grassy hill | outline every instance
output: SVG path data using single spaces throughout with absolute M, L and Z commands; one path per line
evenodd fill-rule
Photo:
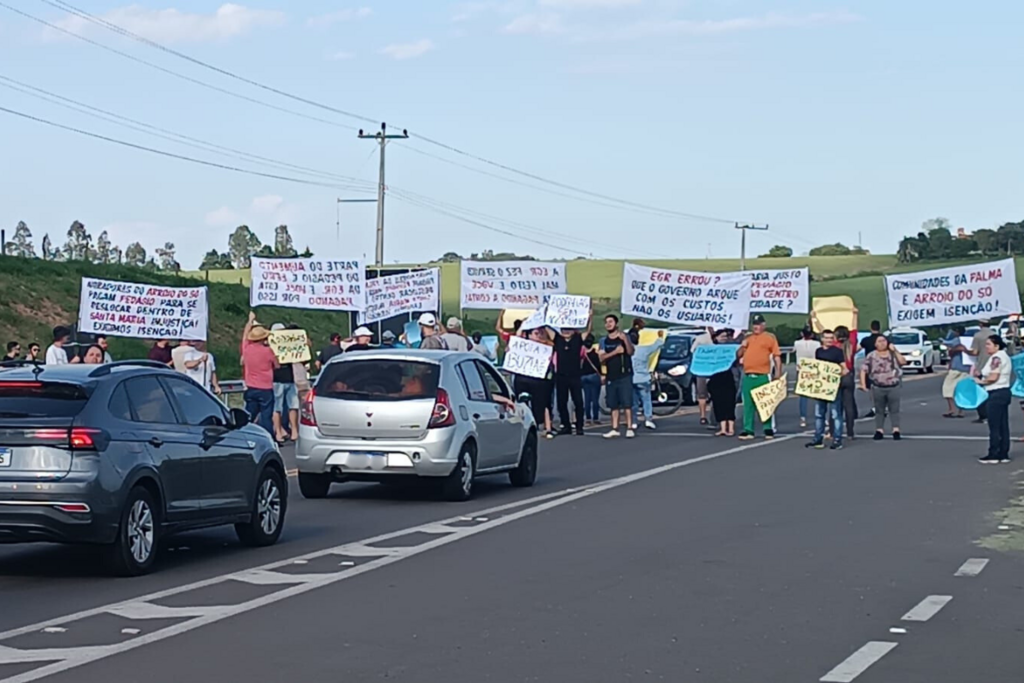
M 59 263 L 0 256 L 0 345 L 14 339 L 24 346 L 37 341 L 45 348 L 52 339 L 52 328 L 58 324 L 71 325 L 77 322 L 81 277 L 89 277 L 177 286 L 197 286 L 194 278 L 171 276 L 123 266 L 104 266 L 79 262 Z M 239 355 L 240 334 L 249 312 L 249 287 L 236 284 L 211 283 L 209 293 L 209 348 L 216 355 L 220 378 L 240 378 Z M 326 344 L 331 332 L 348 333 L 348 314 L 268 308 L 260 311 L 260 320 L 268 324 L 275 322 L 294 323 L 308 331 L 316 346 Z M 111 338 L 111 352 L 115 358 L 145 357 L 151 344 L 144 340 Z

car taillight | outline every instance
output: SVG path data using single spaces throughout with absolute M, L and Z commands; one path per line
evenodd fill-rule
M 455 416 L 450 401 L 448 393 L 443 389 L 438 389 L 436 398 L 428 428 L 440 428 L 452 426 L 456 424 Z
M 92 450 L 97 450 L 97 437 L 102 436 L 102 430 L 76 427 L 69 430 L 65 429 L 43 429 L 35 430 L 31 436 L 42 441 L 50 441 L 68 445 L 70 449 L 83 451 Z
M 315 390 L 311 389 L 308 393 L 302 404 L 300 412 L 300 423 L 305 426 L 317 427 L 317 423 L 314 408 Z

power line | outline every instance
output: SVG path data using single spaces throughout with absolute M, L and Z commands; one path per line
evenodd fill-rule
M 45 4 L 78 17 L 103 28 L 217 73 L 271 93 L 327 111 L 360 121 L 376 123 L 376 120 L 279 89 L 214 65 L 163 45 L 90 13 L 62 0 L 39 0 Z M 546 178 L 466 151 L 423 135 L 416 135 L 415 137 L 450 152 L 505 171 L 598 199 L 621 205 L 688 219 L 734 225 L 735 220 L 678 211 L 618 198 L 611 195 L 591 191 L 580 187 Z M 63 31 L 77 37 L 74 33 Z
M 0 111 L 8 114 L 70 132 L 126 147 L 166 157 L 214 168 L 260 177 L 299 184 L 337 189 L 346 189 L 357 190 L 362 189 L 345 185 L 333 184 L 292 177 L 271 174 L 227 165 L 178 154 L 133 143 L 62 124 L 46 119 L 15 110 L 0 106 Z

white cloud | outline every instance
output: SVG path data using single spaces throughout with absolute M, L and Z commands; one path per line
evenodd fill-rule
M 225 205 L 213 211 L 207 213 L 205 217 L 205 222 L 207 226 L 220 228 L 229 227 L 237 227 L 241 221 L 240 215 Z
M 366 18 L 372 14 L 372 9 L 368 7 L 361 7 L 354 9 L 344 9 L 313 17 L 307 19 L 307 25 L 311 27 L 322 28 L 331 26 L 335 24 Z
M 283 196 L 275 195 L 264 195 L 253 199 L 250 206 L 250 210 L 259 214 L 274 214 L 281 208 L 284 202 Z
M 213 14 L 200 14 L 184 12 L 177 9 L 151 9 L 138 5 L 131 5 L 111 10 L 99 17 L 104 20 L 154 41 L 164 43 L 221 41 L 247 33 L 257 28 L 281 25 L 286 21 L 284 12 L 248 8 L 239 4 L 228 3 L 221 5 Z M 73 15 L 56 22 L 59 27 L 76 34 L 83 34 L 101 29 L 82 17 Z M 45 38 L 57 38 L 58 34 L 51 29 L 46 29 Z
M 401 44 L 392 44 L 387 46 L 380 50 L 380 54 L 382 54 L 396 60 L 403 60 L 420 57 L 435 48 L 434 43 L 428 39 L 422 39 L 416 42 Z
M 330 61 L 346 61 L 354 58 L 355 54 L 351 52 L 345 51 L 338 51 L 328 55 L 327 58 Z
M 559 15 L 549 13 L 547 14 L 528 14 L 516 18 L 501 30 L 505 33 L 515 35 L 551 35 L 563 33 L 567 30 L 562 23 Z
M 604 9 L 611 9 L 631 6 L 635 6 L 641 4 L 642 0 L 539 0 L 538 3 L 541 6 L 565 9 L 591 9 L 595 8 Z

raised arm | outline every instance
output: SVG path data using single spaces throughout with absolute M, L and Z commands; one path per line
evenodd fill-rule
M 252 329 L 255 323 L 256 319 L 256 315 L 254 311 L 250 311 L 247 322 L 243 329 L 242 336 L 242 340 L 243 344 L 248 338 L 248 336 Z

